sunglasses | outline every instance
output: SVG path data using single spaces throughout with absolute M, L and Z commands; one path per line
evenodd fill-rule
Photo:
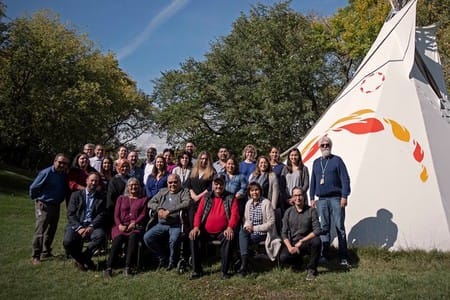
M 328 143 L 323 143 L 325 144 L 321 144 L 320 147 L 322 148 L 326 148 L 330 146 L 330 144 Z
M 177 184 L 177 181 L 169 181 L 166 183 L 171 184 Z
M 59 164 L 64 165 L 68 165 L 68 162 L 61 161 L 57 161 Z

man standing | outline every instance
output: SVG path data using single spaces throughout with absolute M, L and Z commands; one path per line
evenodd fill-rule
M 47 258 L 53 256 L 51 247 L 56 231 L 60 213 L 60 203 L 64 201 L 68 189 L 67 174 L 69 163 L 68 157 L 61 153 L 56 155 L 52 166 L 40 171 L 29 188 L 29 194 L 32 200 L 35 201 L 35 213 L 36 221 L 33 242 L 32 264 L 36 265 L 40 264 L 41 258 Z
M 223 146 L 221 147 L 220 147 L 217 154 L 218 158 L 218 160 L 217 161 L 213 163 L 213 166 L 216 171 L 217 174 L 221 174 L 226 172 L 225 168 L 226 164 L 227 161 L 230 155 L 228 148 L 227 148 Z
M 76 267 L 83 271 L 94 268 L 94 264 L 91 259 L 95 250 L 105 243 L 106 235 L 104 230 L 106 219 L 106 210 L 104 194 L 96 190 L 100 180 L 98 173 L 91 173 L 86 180 L 86 188 L 72 193 L 67 210 L 67 216 L 68 222 L 65 233 L 63 243 L 65 249 L 75 260 Z M 82 251 L 84 242 L 90 242 L 83 253 Z
M 128 158 L 127 158 L 130 164 L 130 168 L 129 175 L 130 177 L 134 177 L 138 179 L 142 187 L 144 186 L 143 181 L 144 173 L 142 169 L 143 168 L 138 167 L 138 155 L 136 151 L 132 151 L 128 153 Z
M 319 236 L 321 232 L 320 225 L 316 209 L 309 207 L 305 202 L 304 194 L 301 188 L 295 186 L 292 191 L 292 199 L 294 206 L 289 207 L 284 214 L 282 221 L 282 229 L 281 233 L 282 239 L 286 247 L 282 249 L 280 256 L 280 261 L 282 264 L 291 263 L 296 269 L 300 268 L 302 261 L 302 256 L 306 253 L 310 255 L 310 259 L 307 266 L 307 280 L 314 280 L 317 275 L 317 268 L 320 256 L 321 244 L 321 240 Z
M 321 238 L 323 245 L 322 255 L 325 260 L 329 258 L 330 238 L 330 225 L 332 219 L 335 225 L 338 239 L 338 252 L 341 266 L 348 266 L 347 241 L 345 227 L 345 208 L 347 205 L 347 199 L 350 193 L 350 179 L 345 165 L 342 159 L 338 156 L 331 154 L 332 142 L 329 137 L 323 136 L 319 141 L 320 148 L 322 156 L 316 159 L 313 164 L 310 188 L 310 197 L 312 207 L 316 207 L 318 211 L 322 232 Z
M 143 183 L 145 187 L 147 180 L 148 177 L 152 172 L 154 166 L 155 160 L 157 154 L 157 150 L 155 147 L 151 146 L 150 146 L 147 151 L 146 157 L 147 157 L 146 161 L 142 163 L 141 168 L 144 172 L 143 179 Z
M 161 189 L 148 203 L 148 207 L 156 213 L 158 217 L 158 223 L 153 227 L 144 235 L 143 239 L 146 245 L 159 260 L 159 267 L 167 267 L 167 271 L 173 269 L 178 262 L 180 246 L 181 226 L 180 211 L 188 207 L 191 200 L 189 190 L 185 189 L 181 187 L 181 181 L 179 176 L 175 174 L 168 175 L 168 188 Z M 167 248 L 162 242 L 162 237 L 168 237 L 169 260 L 163 250 Z
M 195 154 L 196 150 L 196 145 L 192 142 L 187 142 L 185 146 L 185 150 L 191 157 L 192 164 L 195 164 L 195 162 L 197 158 Z
M 84 145 L 83 149 L 83 153 L 87 154 L 89 158 L 93 157 L 94 155 L 94 149 L 95 145 L 91 143 L 88 143 Z
M 213 192 L 201 198 L 200 203 L 194 218 L 193 228 L 189 234 L 192 255 L 193 269 L 190 279 L 196 279 L 202 276 L 201 260 L 201 256 L 199 252 L 199 242 L 205 245 L 209 241 L 218 239 L 221 243 L 221 265 L 222 279 L 228 279 L 230 276 L 228 272 L 231 258 L 232 243 L 235 239 L 235 232 L 239 223 L 239 216 L 237 199 L 231 194 L 225 192 L 225 182 L 222 176 L 217 176 L 213 181 Z
M 95 152 L 95 156 L 89 158 L 90 164 L 90 166 L 97 170 L 97 172 L 100 172 L 101 170 L 102 164 L 104 157 L 104 149 L 103 145 L 97 144 L 94 151 Z

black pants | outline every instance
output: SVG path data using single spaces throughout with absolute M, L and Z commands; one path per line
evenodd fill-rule
M 85 263 L 88 261 L 90 261 L 95 250 L 102 246 L 106 240 L 106 236 L 105 232 L 102 228 L 98 228 L 94 229 L 90 236 L 83 238 L 69 226 L 67 226 L 63 242 L 64 248 L 66 249 L 67 253 L 71 255 L 74 259 L 80 263 Z M 86 250 L 82 252 L 83 245 L 86 241 L 88 244 Z
M 220 255 L 221 253 L 221 271 L 223 274 L 228 273 L 229 268 L 231 259 L 232 249 L 234 244 L 234 240 L 227 240 L 223 232 L 216 234 L 210 234 L 204 231 L 194 240 L 190 240 L 190 245 L 194 272 L 200 273 L 202 269 L 201 264 L 202 253 L 200 253 L 200 247 L 206 247 L 209 241 L 218 240 L 221 242 Z
M 283 247 L 280 254 L 280 261 L 283 265 L 288 264 L 292 265 L 297 268 L 300 268 L 302 261 L 302 257 L 306 254 L 310 254 L 310 259 L 307 265 L 307 269 L 311 269 L 316 270 L 318 265 L 319 260 L 321 251 L 321 240 L 319 236 L 315 236 L 314 238 L 302 244 L 300 249 L 300 253 L 291 254 L 286 247 Z M 298 241 L 293 241 L 290 243 L 294 244 Z
M 125 267 L 133 267 L 136 263 L 137 254 L 139 245 L 139 241 L 141 237 L 141 233 L 136 232 L 129 235 L 122 234 L 117 236 L 112 242 L 111 251 L 107 263 L 107 268 L 111 268 L 117 264 L 117 260 L 124 244 L 126 245 Z

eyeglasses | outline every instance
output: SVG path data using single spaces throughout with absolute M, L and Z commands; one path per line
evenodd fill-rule
M 325 144 L 321 144 L 320 147 L 322 148 L 326 148 L 330 147 L 330 144 L 328 143 L 323 143 Z
M 177 184 L 177 181 L 169 181 L 166 183 L 171 184 Z

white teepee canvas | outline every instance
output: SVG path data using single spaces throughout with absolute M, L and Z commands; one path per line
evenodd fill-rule
M 332 152 L 342 157 L 348 168 L 352 190 L 346 212 L 346 227 L 349 246 L 373 245 L 394 250 L 405 249 L 450 250 L 450 185 L 448 181 L 450 176 L 450 160 L 447 155 L 450 148 L 450 130 L 447 95 L 432 27 L 417 29 L 415 25 L 416 1 L 411 1 L 386 21 L 374 43 L 351 81 L 308 134 L 297 147 L 301 151 L 304 163 L 311 170 L 313 160 L 320 155 L 318 140 L 323 135 L 328 135 L 333 141 Z

